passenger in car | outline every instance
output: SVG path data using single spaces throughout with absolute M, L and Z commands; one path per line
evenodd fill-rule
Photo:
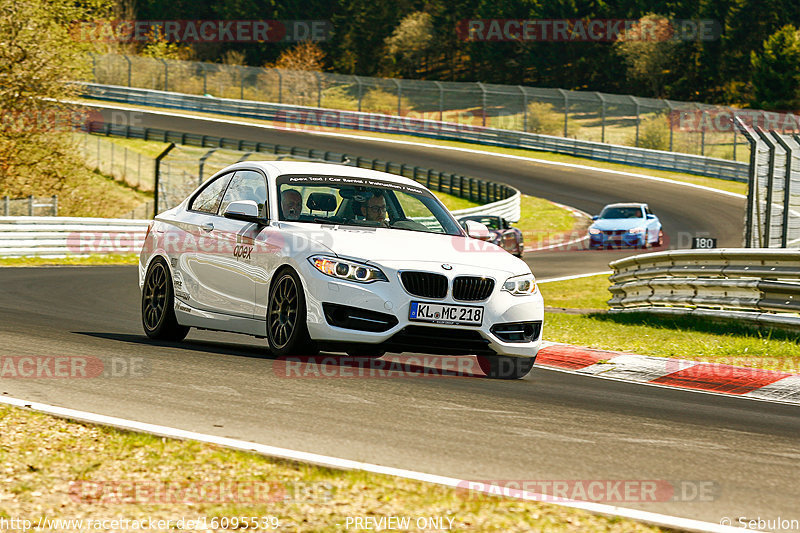
M 284 220 L 290 220 L 294 221 L 299 219 L 302 207 L 302 196 L 296 189 L 286 189 L 281 194 L 281 212 Z

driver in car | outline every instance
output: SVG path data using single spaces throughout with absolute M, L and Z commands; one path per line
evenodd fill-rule
M 385 199 L 382 191 L 374 191 L 372 196 L 367 200 L 366 204 L 362 204 L 362 212 L 366 219 L 366 220 L 380 223 L 382 227 L 389 227 L 388 221 L 386 219 L 387 208 Z
M 299 219 L 302 207 L 302 196 L 296 189 L 286 189 L 281 194 L 281 211 L 285 220 L 290 220 L 294 221 Z

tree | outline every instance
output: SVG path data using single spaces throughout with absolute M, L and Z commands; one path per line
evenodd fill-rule
M 660 15 L 648 14 L 643 17 L 627 31 L 622 31 L 615 45 L 615 51 L 626 61 L 628 75 L 648 88 L 649 95 L 655 97 L 663 97 L 665 81 L 671 71 L 671 67 L 677 45 L 672 39 L 672 28 L 668 19 Z
M 0 0 L 0 108 L 2 116 L 0 123 L 0 193 L 15 196 L 45 190 L 51 193 L 62 187 L 70 169 L 67 160 L 73 161 L 72 151 L 63 133 L 70 128 L 73 119 L 80 120 L 80 108 L 65 101 L 77 96 L 77 88 L 71 81 L 85 78 L 91 68 L 85 52 L 92 46 L 70 32 L 74 21 L 89 20 L 97 16 L 109 16 L 112 5 L 104 0 L 87 0 L 80 2 L 65 0 Z
M 385 39 L 386 52 L 393 63 L 401 67 L 398 71 L 412 75 L 422 58 L 428 51 L 434 40 L 434 31 L 431 14 L 418 11 L 405 16 L 395 28 L 391 35 Z
M 303 41 L 281 53 L 275 64 L 268 64 L 264 67 L 280 69 L 284 86 L 287 87 L 289 96 L 288 101 L 292 103 L 303 105 L 316 105 L 323 88 L 320 86 L 319 71 L 323 70 L 325 54 L 315 42 Z
M 761 52 L 751 52 L 751 80 L 753 91 L 752 105 L 757 108 L 772 110 L 797 110 L 800 105 L 800 32 L 792 25 L 785 25 L 765 40 Z

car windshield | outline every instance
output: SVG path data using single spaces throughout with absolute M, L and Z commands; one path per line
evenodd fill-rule
M 602 212 L 599 218 L 604 219 L 626 219 L 643 218 L 642 209 L 639 207 L 607 207 Z
M 459 225 L 433 195 L 423 187 L 367 178 L 340 176 L 283 175 L 277 179 L 279 206 L 279 219 L 283 221 L 382 228 L 452 235 L 464 235 Z
M 485 225 L 489 229 L 498 230 L 496 229 L 501 229 L 500 225 L 500 221 L 499 217 L 489 216 L 484 217 L 466 217 L 460 220 L 465 223 L 467 220 L 471 220 L 479 222 Z

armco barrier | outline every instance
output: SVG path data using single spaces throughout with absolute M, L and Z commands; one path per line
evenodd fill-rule
M 485 205 L 455 212 L 456 216 L 479 214 L 489 214 L 500 215 L 512 222 L 517 222 L 520 218 L 520 192 L 512 186 L 435 170 L 409 164 L 386 161 L 323 150 L 289 146 L 149 128 L 145 128 L 90 122 L 84 126 L 88 132 L 106 135 L 173 143 L 191 146 L 214 148 L 226 148 L 232 150 L 277 155 L 294 156 L 299 158 L 331 162 L 393 173 L 413 179 L 430 189 L 478 202 L 486 202 Z
M 609 303 L 612 312 L 641 312 L 706 316 L 721 319 L 744 321 L 766 325 L 777 325 L 800 329 L 800 251 L 793 250 L 736 248 L 732 249 L 667 251 L 640 255 L 622 259 L 609 263 L 614 272 L 610 279 L 613 284 L 609 289 L 612 295 Z
M 87 255 L 95 253 L 138 253 L 143 244 L 149 220 L 139 220 L 63 217 L 0 217 L 0 257 L 26 257 L 30 256 L 49 257 L 61 257 L 71 255 Z
M 119 86 L 83 84 L 85 98 L 140 105 L 196 111 L 297 124 L 299 128 L 317 129 L 326 127 L 411 135 L 415 136 L 552 152 L 603 161 L 648 168 L 682 172 L 742 182 L 747 182 L 749 164 L 729 160 L 686 154 L 608 144 L 546 135 L 413 118 L 358 112 L 219 98 Z

